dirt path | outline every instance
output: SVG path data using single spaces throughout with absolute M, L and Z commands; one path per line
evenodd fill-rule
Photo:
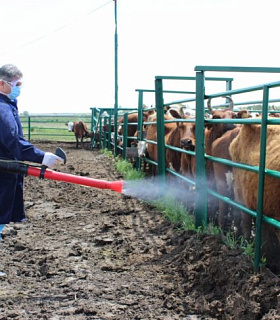
M 279 279 L 266 270 L 260 275 L 252 274 L 252 262 L 238 251 L 229 249 L 217 237 L 179 231 L 163 219 L 160 213 L 150 206 L 137 199 L 108 190 L 103 190 L 48 180 L 41 181 L 33 177 L 25 177 L 25 199 L 28 221 L 21 224 L 11 224 L 4 229 L 4 238 L 0 244 L 1 262 L 8 276 L 0 278 L 0 319 L 44 319 L 57 320 L 104 319 L 108 320 L 145 319 L 186 319 L 190 320 L 231 319 L 245 320 L 264 319 L 280 319 L 279 297 L 280 292 Z M 76 150 L 73 144 L 59 144 L 67 153 L 68 163 L 58 169 L 64 172 L 112 181 L 123 178 L 113 169 L 112 162 L 98 151 Z M 58 144 L 37 144 L 42 149 L 54 152 Z

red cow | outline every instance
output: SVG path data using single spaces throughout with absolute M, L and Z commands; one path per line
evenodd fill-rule
M 157 162 L 158 158 L 157 153 L 157 145 L 148 142 L 148 143 L 141 144 L 138 153 L 139 151 L 139 156 L 142 157 L 146 156 L 150 158 L 152 160 Z M 157 142 L 157 124 L 155 123 L 156 124 L 152 124 L 145 126 L 145 129 L 146 139 L 149 140 Z M 164 126 L 165 142 L 167 141 L 169 136 L 174 128 L 176 128 L 176 124 L 174 123 L 165 123 Z M 156 114 L 156 113 L 148 117 L 147 122 L 155 122 L 157 121 Z M 164 114 L 164 120 L 168 120 L 175 119 L 169 115 Z M 151 166 L 152 170 L 152 174 L 155 174 L 156 170 L 156 166 Z
M 213 162 L 213 166 L 215 181 L 216 188 L 218 193 L 226 197 L 233 198 L 232 175 L 232 167 L 227 165 L 216 162 Z M 219 138 L 214 141 L 212 145 L 212 152 L 211 152 L 214 157 L 226 159 L 231 160 L 229 152 L 229 148 L 230 144 L 233 140 L 239 133 L 241 127 L 237 127 L 232 130 L 228 131 Z M 226 230 L 230 222 L 228 218 L 229 208 L 227 203 L 219 199 L 219 209 L 218 216 L 219 226 L 224 230 Z M 239 229 L 239 217 L 235 215 L 235 224 Z M 237 211 L 234 212 L 237 213 Z
M 74 132 L 74 133 L 76 140 L 76 148 L 78 148 L 79 140 L 80 139 L 81 144 L 82 148 L 84 147 L 83 143 L 83 139 L 86 138 L 92 138 L 94 134 L 93 132 L 89 132 L 87 127 L 85 123 L 81 121 L 77 122 L 69 122 L 68 125 L 68 130 Z
M 194 123 L 181 122 L 179 123 L 164 123 L 165 144 L 173 146 L 178 147 L 183 147 L 189 150 L 192 148 L 194 151 Z M 181 160 L 182 154 L 179 152 L 171 150 L 168 148 L 166 148 L 166 166 L 173 169 L 178 172 L 180 172 L 181 166 Z M 139 152 L 139 156 L 142 157 L 146 155 L 145 152 L 146 151 L 149 158 L 157 162 L 157 145 L 150 143 L 141 143 L 138 148 Z M 183 115 L 181 110 L 173 109 L 169 109 L 169 113 L 164 114 L 164 120 L 181 119 L 187 118 L 187 116 Z M 146 139 L 148 140 L 157 141 L 157 124 L 153 124 L 151 125 L 147 125 L 146 130 Z M 149 117 L 148 122 L 156 122 L 156 114 L 152 115 L 154 116 Z M 183 156 L 186 158 L 192 157 L 184 154 Z M 192 134 L 192 138 L 188 137 Z M 154 173 L 155 173 L 155 168 L 153 168 Z
M 233 161 L 236 162 L 254 166 L 259 166 L 260 147 L 260 138 L 261 126 L 258 124 L 242 124 L 239 135 L 234 139 L 229 148 L 230 155 Z M 243 204 L 250 209 L 256 210 L 257 206 L 258 190 L 258 174 L 250 171 L 233 168 L 234 193 L 236 201 Z M 280 230 L 264 222 L 263 227 L 263 244 L 262 249 L 263 253 L 267 259 L 268 266 L 275 272 L 280 273 Z M 280 179 L 266 174 L 264 187 L 263 214 L 280 221 Z M 279 143 L 280 137 L 280 125 L 268 125 L 267 130 L 266 155 L 266 168 L 271 170 L 280 171 L 280 147 Z M 245 237 L 251 237 L 251 217 L 244 212 L 241 217 L 242 219 L 242 230 Z
M 191 122 L 177 122 L 167 138 L 166 144 L 169 145 L 191 151 L 194 151 L 195 147 L 195 123 Z M 193 176 L 194 165 L 195 161 L 193 156 L 183 153 L 171 150 L 168 147 L 166 150 L 166 164 L 173 169 L 178 172 L 182 171 L 183 175 L 191 177 Z M 179 119 L 196 119 L 194 118 L 190 118 L 182 113 L 181 110 L 179 111 L 172 109 L 169 110 L 171 117 Z
M 216 188 L 218 192 L 223 196 L 233 198 L 232 171 L 232 166 L 225 165 L 218 162 L 213 162 L 213 169 L 215 181 Z M 214 157 L 232 160 L 229 151 L 229 147 L 234 138 L 239 134 L 240 129 L 240 125 L 237 125 L 234 129 L 226 131 L 223 135 L 215 140 L 212 144 L 211 153 Z M 219 226 L 224 230 L 230 227 L 231 221 L 228 216 L 229 212 L 229 207 L 227 203 L 219 199 L 219 209 L 218 216 Z M 234 207 L 234 213 L 233 217 L 235 225 L 237 228 L 237 235 L 240 235 L 240 212 Z M 251 117 L 251 114 L 246 110 L 242 110 L 237 113 L 236 118 L 244 118 Z
M 129 137 L 133 137 L 137 131 L 138 116 L 138 112 L 136 112 L 134 113 L 128 114 L 128 123 L 127 136 Z M 123 135 L 124 129 L 123 122 L 124 124 L 124 118 L 123 116 L 118 120 L 119 126 L 118 131 L 118 135 Z M 143 114 L 143 122 L 147 121 L 148 117 L 155 112 L 151 110 L 152 111 L 144 111 Z M 131 147 L 133 140 L 129 139 L 128 139 L 127 143 L 127 147 Z M 134 124 L 129 124 L 131 123 L 136 123 Z
M 233 129 L 236 127 L 234 124 L 226 123 L 206 123 L 205 128 L 205 154 L 212 156 L 212 145 L 216 139 L 220 138 L 224 134 L 228 131 Z M 230 105 L 228 109 L 218 110 L 212 110 L 211 105 L 211 99 L 208 100 L 208 108 L 212 115 L 212 119 L 231 119 L 236 118 L 236 114 L 233 110 L 233 102 L 230 96 L 225 98 L 230 99 Z M 212 189 L 212 190 L 216 191 L 213 163 L 206 159 L 206 172 L 208 183 L 208 188 Z M 210 219 L 215 222 L 217 217 L 216 218 L 216 213 L 218 209 L 218 202 L 216 198 L 209 196 L 209 202 L 208 207 L 209 215 Z

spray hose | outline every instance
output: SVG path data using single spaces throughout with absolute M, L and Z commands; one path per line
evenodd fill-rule
M 27 164 L 23 162 L 12 160 L 6 160 L 0 159 L 0 172 L 19 174 L 34 176 L 42 179 L 46 178 L 47 179 L 66 182 L 75 184 L 97 188 L 102 189 L 107 189 L 121 193 L 122 193 L 123 189 L 123 180 L 115 181 L 109 181 L 89 178 L 55 171 L 48 169 L 44 166 L 37 167 Z M 59 154 L 55 153 L 63 158 L 66 164 L 66 156 L 63 157 L 61 153 Z M 58 148 L 61 152 L 62 149 Z

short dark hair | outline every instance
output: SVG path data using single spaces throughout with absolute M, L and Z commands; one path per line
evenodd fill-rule
M 22 72 L 15 66 L 12 64 L 5 64 L 7 65 L 3 65 L 0 69 L 0 79 L 8 81 L 11 81 L 15 78 L 22 78 L 23 76 Z

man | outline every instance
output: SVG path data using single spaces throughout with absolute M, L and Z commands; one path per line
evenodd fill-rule
M 56 163 L 65 161 L 51 152 L 45 152 L 37 148 L 23 138 L 23 133 L 21 123 L 19 117 L 17 105 L 17 98 L 20 94 L 23 74 L 17 67 L 11 64 L 5 64 L 0 69 L 0 159 L 26 161 L 28 161 L 42 164 L 52 169 Z M 23 196 L 23 175 L 19 174 L 11 174 L 0 172 L 0 237 L 5 224 L 12 222 L 21 222 L 25 220 L 25 214 Z

